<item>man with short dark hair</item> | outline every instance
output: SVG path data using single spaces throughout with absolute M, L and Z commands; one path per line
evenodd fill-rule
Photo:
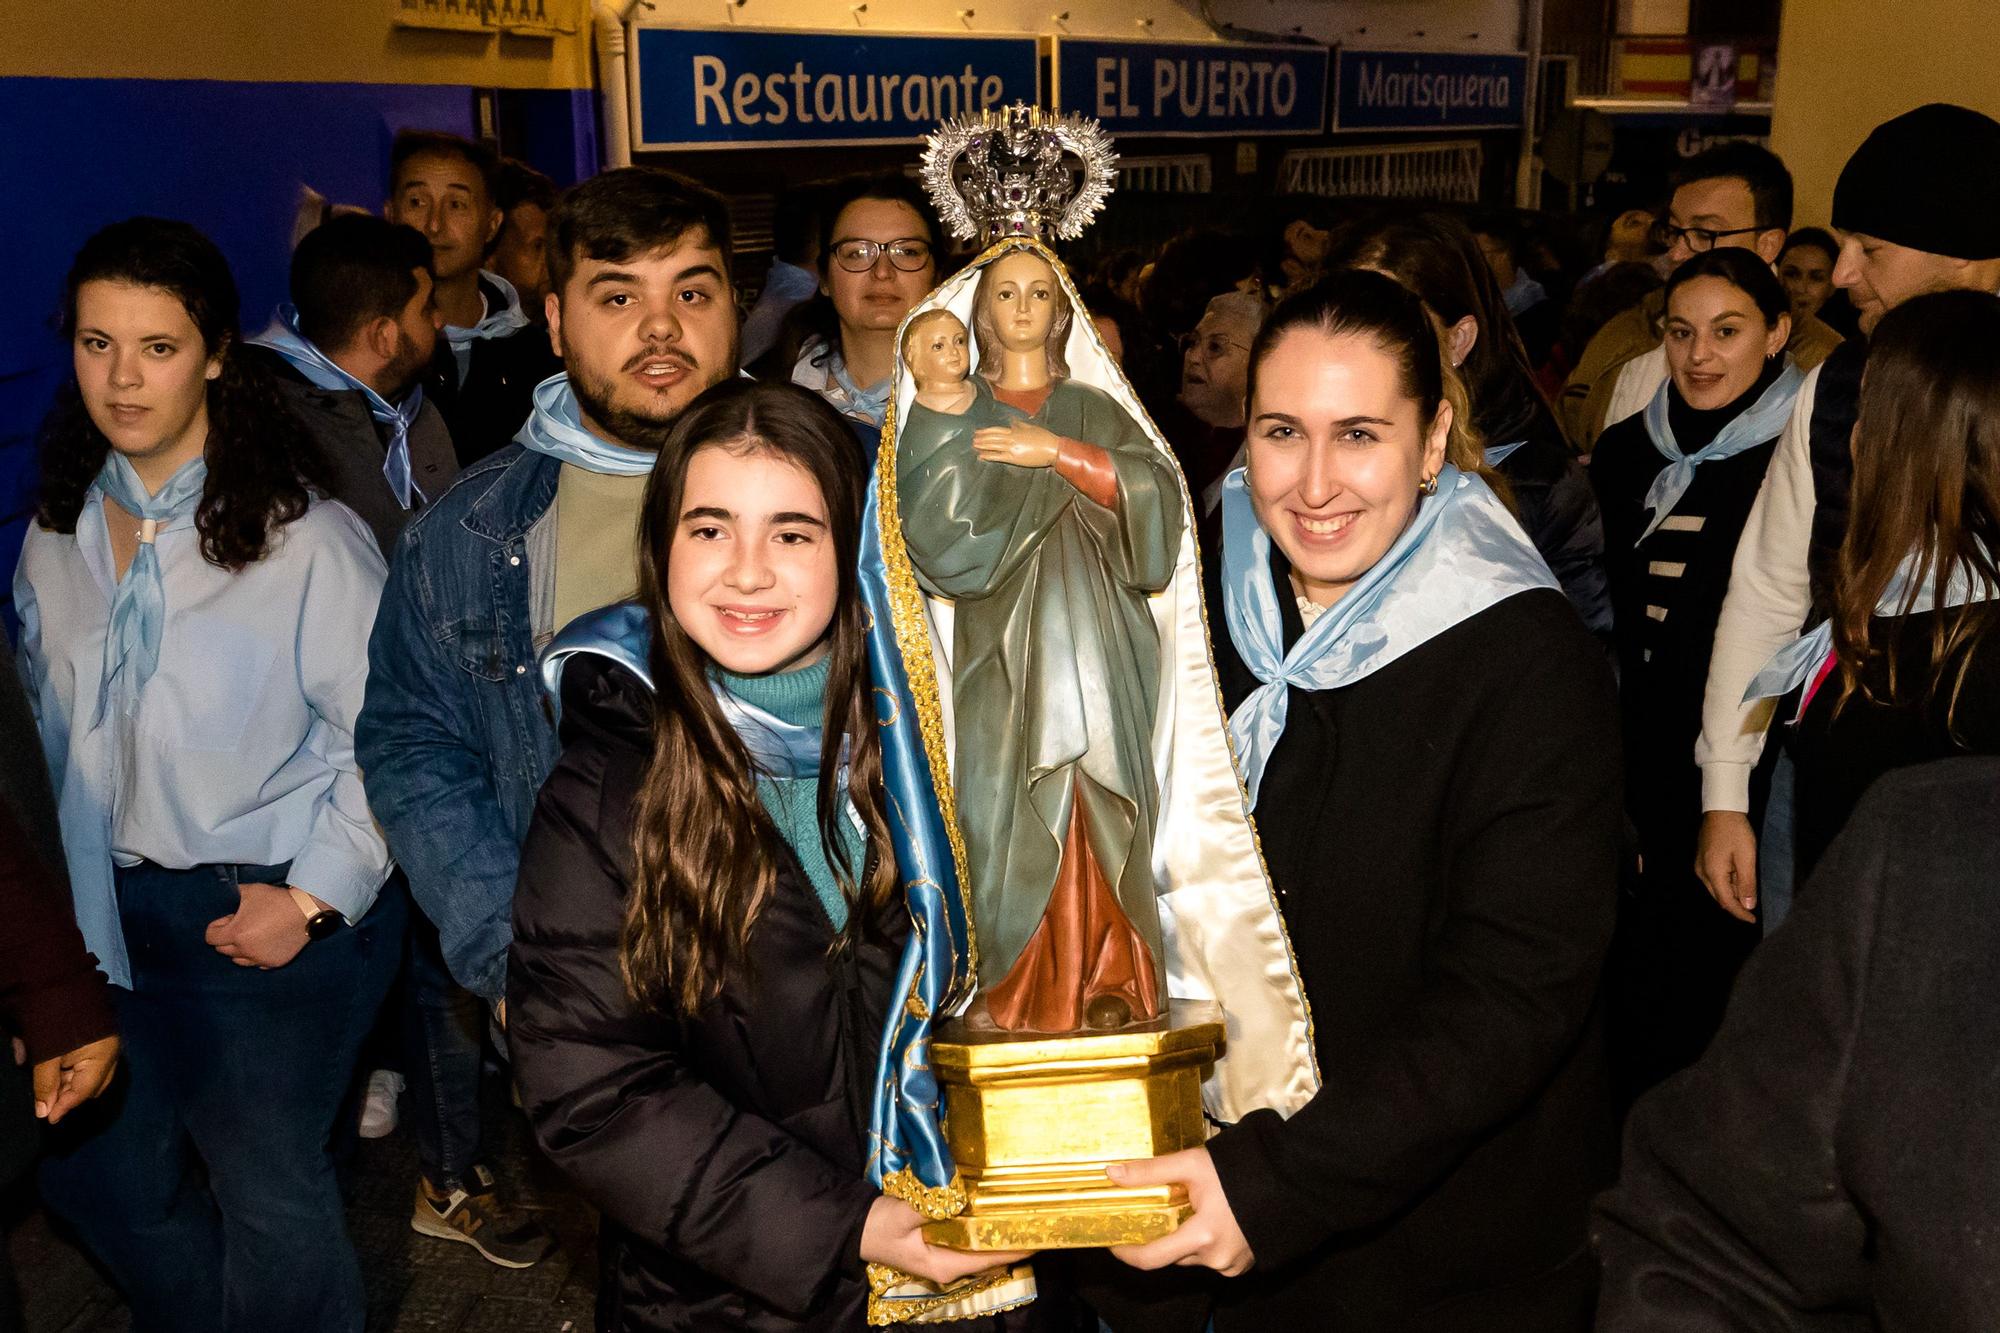
M 412 522 L 401 538 L 370 645 L 370 683 L 355 735 L 369 802 L 457 981 L 503 1010 L 518 857 L 538 792 L 559 746 L 535 665 L 543 647 L 574 615 L 633 596 L 636 589 L 636 534 L 645 486 L 658 450 L 684 407 L 709 386 L 737 373 L 737 315 L 731 282 L 728 214 L 721 198 L 672 171 L 627 167 L 587 180 L 563 196 L 550 223 L 549 333 L 568 372 L 544 382 L 515 441 L 466 469 L 449 492 Z M 412 1225 L 422 1233 L 471 1243 L 490 1258 L 488 1221 L 504 1212 L 486 1168 L 462 1159 L 420 1182 Z
M 1728 141 L 1701 152 L 1676 173 L 1668 212 L 1657 225 L 1656 236 L 1666 249 L 1662 263 L 1669 272 L 1694 254 L 1720 246 L 1752 249 L 1768 263 L 1775 263 L 1792 221 L 1793 180 L 1780 158 L 1750 141 Z M 1662 288 L 1607 323 L 1586 347 L 1556 403 L 1562 425 L 1573 446 L 1586 452 L 1608 423 L 1638 411 L 1666 378 L 1662 325 L 1666 297 Z M 1804 370 L 1816 366 L 1841 342 L 1839 334 L 1815 318 L 1796 324 L 1787 349 Z M 1652 356 L 1634 374 L 1624 374 L 1628 364 Z
M 557 202 L 558 191 L 553 181 L 545 174 L 513 158 L 501 159 L 496 200 L 504 218 L 490 260 L 492 270 L 516 288 L 524 310 L 532 321 L 541 322 L 549 287 L 546 246 L 549 220 Z
M 545 339 L 522 308 L 518 291 L 508 280 L 481 267 L 506 221 L 498 202 L 501 163 L 487 146 L 437 131 L 403 131 L 393 143 L 386 218 L 416 228 L 432 246 L 437 305 L 445 333 L 427 372 L 425 388 L 448 425 L 461 467 L 503 446 L 526 418 L 535 385 L 560 368 Z
M 386 559 L 403 527 L 418 507 L 442 495 L 458 469 L 450 437 L 437 409 L 425 399 L 421 382 L 437 344 L 438 323 L 429 246 L 415 230 L 361 214 L 337 215 L 304 236 L 293 256 L 290 276 L 291 304 L 280 306 L 267 330 L 248 341 L 249 355 L 265 363 L 295 415 L 316 440 L 333 470 L 334 495 L 368 523 Z

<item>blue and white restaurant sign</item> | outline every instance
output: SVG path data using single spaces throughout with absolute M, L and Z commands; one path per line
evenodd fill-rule
M 647 151 L 756 147 L 836 146 L 920 141 L 942 119 L 1020 101 L 1040 103 L 1040 66 L 1036 38 L 804 32 L 772 29 L 694 29 L 636 26 L 632 30 L 634 149 Z
M 1325 128 L 1330 54 L 1324 46 L 1298 44 L 1180 43 L 1054 38 L 1055 109 L 1094 118 L 1115 138 L 1187 135 L 1314 135 Z
M 1526 55 L 1514 53 L 1423 52 L 1354 50 L 1340 49 L 1334 128 L 1341 130 L 1494 129 L 1519 127 L 1525 105 Z

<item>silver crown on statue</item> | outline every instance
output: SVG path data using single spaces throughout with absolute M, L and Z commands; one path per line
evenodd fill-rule
M 1073 114 L 1052 114 L 1018 101 L 1012 105 L 943 121 L 928 137 L 922 161 L 922 179 L 947 228 L 960 239 L 977 239 L 983 244 L 1009 237 L 1076 239 L 1090 223 L 1115 185 L 1117 156 L 1110 140 L 1096 121 Z

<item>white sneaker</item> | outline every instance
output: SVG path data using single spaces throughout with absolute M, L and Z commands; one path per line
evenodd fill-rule
M 377 1069 L 370 1073 L 360 1115 L 359 1136 L 366 1139 L 378 1139 L 390 1135 L 398 1125 L 398 1100 L 405 1086 L 405 1077 L 396 1071 Z

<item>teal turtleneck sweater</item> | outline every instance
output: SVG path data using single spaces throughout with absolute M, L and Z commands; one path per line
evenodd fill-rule
M 808 779 L 771 778 L 760 774 L 756 781 L 759 800 L 798 859 L 835 930 L 844 929 L 850 908 L 827 854 L 818 823 L 816 781 Z M 763 710 L 791 725 L 812 726 L 823 723 L 830 658 L 822 658 L 817 664 L 789 671 L 749 677 L 718 670 L 717 677 L 725 688 L 746 703 Z M 854 874 L 861 873 L 863 842 L 851 819 L 842 818 L 837 827 Z

